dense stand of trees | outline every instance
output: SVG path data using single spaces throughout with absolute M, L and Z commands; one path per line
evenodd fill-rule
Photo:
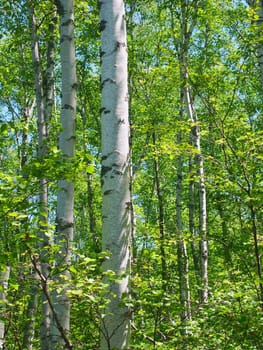
M 0 349 L 17 350 L 85 349 L 89 350 L 138 349 L 262 349 L 263 326 L 262 225 L 263 175 L 262 166 L 263 126 L 262 1 L 222 0 L 143 0 L 71 1 L 2 0 L 0 11 L 0 264 Z

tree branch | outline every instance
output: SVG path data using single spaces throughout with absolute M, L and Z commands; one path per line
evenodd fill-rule
M 67 335 L 65 330 L 62 326 L 54 306 L 52 302 L 50 294 L 48 289 L 47 278 L 43 275 L 41 271 L 37 265 L 37 262 L 35 256 L 31 254 L 30 250 L 29 252 L 30 258 L 35 270 L 40 278 L 40 279 L 42 283 L 42 288 L 44 295 L 45 295 L 52 312 L 58 329 L 65 343 L 67 349 L 71 350 L 73 349 L 73 345 L 70 341 Z

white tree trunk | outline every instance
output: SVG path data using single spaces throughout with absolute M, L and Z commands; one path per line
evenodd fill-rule
M 68 337 L 70 326 L 70 301 L 67 292 L 67 284 L 66 280 L 70 278 L 70 273 L 68 269 L 71 263 L 71 256 L 74 227 L 73 209 L 74 205 L 74 185 L 72 181 L 64 179 L 59 181 L 59 191 L 57 201 L 57 229 L 55 241 L 59 248 L 59 252 L 56 263 L 57 267 L 60 272 L 55 281 L 64 289 L 60 292 L 54 291 L 53 297 L 53 301 L 56 317 L 53 316 L 51 333 L 52 343 L 52 350 L 59 349 L 70 349 L 71 347 Z M 59 144 L 65 164 L 72 162 L 74 158 L 75 142 L 75 127 L 76 105 L 76 89 L 77 85 L 76 80 L 75 52 L 74 43 L 74 9 L 73 0 L 62 0 L 56 2 L 60 16 L 60 46 L 61 64 L 62 86 L 61 117 L 61 123 L 62 129 L 60 136 Z
M 191 97 L 190 87 L 187 85 L 185 87 L 185 97 L 187 108 L 189 118 L 192 125 L 191 135 L 192 137 L 192 142 L 197 151 L 196 158 L 195 156 L 197 169 L 198 181 L 199 205 L 199 217 L 200 239 L 200 266 L 201 288 L 200 293 L 202 303 L 206 303 L 208 300 L 208 253 L 207 230 L 207 219 L 206 196 L 206 188 L 204 170 L 204 166 L 203 157 L 201 149 L 201 143 L 200 128 L 198 124 L 198 121 Z M 186 77 L 185 81 L 188 84 L 188 76 L 186 71 Z
M 103 271 L 113 270 L 116 275 L 116 282 L 109 282 L 105 276 L 105 281 L 108 285 L 108 292 L 109 302 L 102 318 L 101 331 L 101 350 L 120 349 L 127 349 L 129 339 L 130 327 L 129 311 L 127 307 L 120 305 L 123 295 L 127 296 L 129 292 L 130 244 L 131 229 L 130 190 L 130 162 L 129 137 L 127 65 L 126 26 L 124 4 L 123 0 L 99 1 L 100 9 L 100 26 L 102 33 L 102 45 L 101 49 L 102 69 L 101 77 L 102 93 L 102 107 L 101 111 L 102 127 L 102 175 L 103 207 L 102 250 L 109 252 L 109 258 L 103 263 Z
M 5 322 L 4 320 L 5 318 L 4 314 L 5 312 L 6 294 L 10 272 L 10 266 L 6 265 L 4 268 L 4 270 L 0 271 L 0 350 L 4 349 L 5 328 Z
M 181 34 L 180 51 L 179 55 L 180 59 L 180 74 L 182 87 L 181 90 L 181 95 L 183 95 L 184 103 L 189 120 L 191 124 L 191 133 L 192 143 L 198 152 L 195 159 L 197 169 L 198 181 L 199 205 L 199 223 L 200 235 L 199 239 L 200 245 L 200 274 L 201 282 L 200 297 L 202 304 L 208 301 L 208 254 L 207 231 L 206 189 L 203 158 L 201 150 L 201 138 L 197 115 L 195 110 L 192 93 L 189 81 L 189 61 L 188 63 L 190 39 L 194 29 L 198 7 L 198 2 L 196 1 L 193 9 L 195 14 L 191 20 L 187 16 L 187 10 L 188 6 L 193 6 L 186 1 L 182 1 L 181 6 L 182 15 L 181 22 Z
M 195 189 L 196 185 L 194 180 L 195 174 L 193 170 L 193 157 L 191 154 L 189 157 L 189 173 L 190 177 L 189 186 L 189 231 L 191 235 L 191 247 L 194 267 L 196 278 L 196 283 L 200 285 L 200 264 L 198 250 L 197 245 L 198 233 L 196 232 L 195 223 Z M 190 135 L 190 144 L 192 144 L 192 138 Z
M 176 221 L 177 237 L 178 241 L 177 245 L 178 267 L 179 278 L 180 296 L 180 300 L 182 309 L 181 316 L 182 323 L 184 324 L 186 320 L 191 320 L 191 298 L 189 276 L 189 261 L 188 257 L 187 246 L 184 240 L 183 231 L 182 206 L 182 195 L 183 187 L 182 183 L 183 179 L 183 160 L 181 155 L 179 155 L 177 163 L 177 174 L 176 197 Z M 183 96 L 183 90 L 181 90 L 181 107 L 180 120 L 183 121 L 183 109 L 184 105 Z M 178 131 L 177 140 L 179 146 L 182 142 L 182 132 Z M 187 333 L 185 328 L 182 329 L 185 334 Z

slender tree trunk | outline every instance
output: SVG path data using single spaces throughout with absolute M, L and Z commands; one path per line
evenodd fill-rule
M 202 157 L 200 142 L 200 132 L 198 124 L 197 118 L 195 119 L 196 127 L 196 135 L 197 145 L 196 147 L 198 152 L 196 156 L 197 170 L 198 179 L 199 187 L 199 216 L 200 238 L 200 257 L 201 261 L 200 265 L 201 279 L 201 303 L 206 303 L 208 300 L 208 252 L 207 229 L 207 218 L 206 195 L 206 188 L 204 172 L 203 155 Z
M 189 275 L 189 262 L 187 246 L 184 240 L 183 233 L 182 208 L 183 180 L 183 160 L 182 155 L 179 155 L 177 162 L 177 173 L 176 196 L 176 223 L 178 243 L 177 246 L 178 268 L 180 292 L 180 299 L 182 311 L 181 312 L 181 320 L 183 324 L 192 317 L 191 312 L 191 299 Z M 187 44 L 188 44 L 186 36 L 187 30 L 186 5 L 185 1 L 181 1 L 181 25 L 180 42 L 177 42 L 174 35 L 174 47 L 177 52 L 179 60 L 180 70 L 180 122 L 183 122 L 185 118 L 185 59 Z M 171 28 L 174 34 L 175 29 L 173 4 L 170 5 L 171 21 Z M 177 136 L 177 142 L 179 146 L 182 144 L 182 131 L 179 129 Z M 189 209 L 189 215 L 192 215 L 191 209 Z M 183 332 L 186 336 L 186 331 L 184 328 Z
M 180 294 L 181 307 L 182 309 L 181 314 L 181 318 L 183 325 L 186 320 L 191 320 L 191 297 L 190 293 L 189 270 L 189 262 L 188 257 L 187 246 L 184 240 L 183 233 L 182 210 L 182 197 L 183 187 L 182 183 L 183 179 L 183 164 L 182 155 L 179 155 L 177 162 L 177 173 L 176 196 L 176 217 L 177 237 L 178 241 L 177 245 L 178 267 L 179 278 Z M 184 107 L 183 101 L 184 93 L 181 87 L 181 103 L 180 120 L 183 121 L 183 105 Z M 178 131 L 177 140 L 178 145 L 181 145 L 182 141 L 182 132 Z M 186 333 L 185 330 L 184 328 L 184 333 Z
M 258 17 L 255 21 L 255 23 L 258 28 L 257 52 L 257 56 L 259 65 L 260 73 L 260 78 L 262 90 L 263 93 L 263 50 L 262 35 L 263 13 L 263 0 L 247 0 L 248 4 L 252 7 L 256 7 Z M 256 258 L 257 272 L 259 280 L 259 297 L 261 304 L 263 310 L 263 290 L 262 275 L 262 271 L 261 258 L 259 250 L 258 237 L 256 218 L 256 213 L 255 208 L 251 204 L 250 209 L 252 224 L 252 229 L 254 242 L 255 256 Z
M 196 149 L 196 154 L 195 159 L 197 171 L 198 181 L 199 207 L 199 220 L 200 264 L 201 287 L 200 294 L 201 303 L 207 302 L 208 298 L 208 254 L 207 231 L 206 191 L 203 158 L 201 151 L 201 142 L 200 129 L 196 112 L 194 108 L 192 93 L 189 81 L 189 61 L 188 63 L 190 39 L 195 26 L 195 19 L 198 6 L 197 1 L 194 8 L 195 14 L 190 23 L 187 17 L 187 7 L 190 5 L 184 0 L 181 5 L 182 12 L 181 23 L 181 37 L 179 57 L 181 83 L 184 97 L 184 103 L 189 120 L 191 124 L 191 133 L 192 143 Z
M 195 158 L 196 165 L 197 169 L 198 183 L 199 205 L 199 226 L 200 234 L 199 232 L 200 240 L 200 265 L 201 287 L 200 295 L 201 299 L 201 303 L 206 303 L 208 300 L 208 253 L 207 230 L 207 221 L 206 198 L 206 189 L 204 171 L 203 157 L 201 151 L 200 138 L 200 129 L 199 127 L 196 113 L 194 109 L 192 100 L 191 98 L 190 89 L 187 85 L 185 88 L 185 94 L 187 106 L 188 114 L 192 127 L 191 131 L 192 141 L 197 151 Z
M 258 239 L 257 221 L 256 217 L 256 213 L 255 209 L 253 205 L 250 205 L 250 210 L 252 225 L 252 229 L 254 244 L 255 256 L 256 260 L 257 272 L 259 283 L 259 298 L 261 305 L 262 311 L 263 309 L 263 290 L 262 275 L 262 271 L 261 258 Z
M 73 209 L 74 205 L 74 185 L 72 181 L 64 179 L 59 180 L 59 189 L 57 201 L 57 225 L 55 241 L 59 248 L 59 252 L 56 257 L 56 267 L 59 272 L 55 277 L 55 284 L 60 286 L 61 291 L 54 290 L 53 295 L 53 303 L 55 314 L 53 313 L 51 333 L 52 350 L 65 349 L 71 349 L 72 345 L 68 339 L 70 328 L 70 301 L 67 292 L 67 287 L 70 276 L 69 268 L 71 264 L 71 260 L 74 225 Z M 69 165 L 73 163 L 75 148 L 75 128 L 76 106 L 76 89 L 77 85 L 76 78 L 75 52 L 74 43 L 74 9 L 73 0 L 62 0 L 56 2 L 60 18 L 60 45 L 62 88 L 61 115 L 61 128 L 59 144 L 64 163 Z
M 4 349 L 5 333 L 5 312 L 6 296 L 6 292 L 7 290 L 10 273 L 10 266 L 6 265 L 3 270 L 0 271 L 0 350 Z
M 109 301 L 103 313 L 101 325 L 101 350 L 127 349 L 129 341 L 130 325 L 130 317 L 128 307 L 121 303 L 123 296 L 127 297 L 129 293 L 131 223 L 130 167 L 129 132 L 128 103 L 127 54 L 125 13 L 123 0 L 109 0 L 107 1 L 99 1 L 100 13 L 100 26 L 102 34 L 101 56 L 102 62 L 101 84 L 102 88 L 102 106 L 101 110 L 102 130 L 102 168 L 101 172 L 103 199 L 102 217 L 103 221 L 102 228 L 102 250 L 108 252 L 109 256 L 103 264 L 104 280 L 108 285 L 108 294 Z M 117 280 L 113 282 L 107 279 L 107 270 L 113 271 Z
M 257 42 L 256 51 L 259 67 L 260 75 L 260 79 L 262 91 L 263 93 L 263 52 L 262 33 L 263 13 L 263 4 L 262 0 L 247 0 L 247 2 L 251 7 L 256 9 L 256 14 L 258 17 L 257 19 L 253 20 L 252 24 L 256 25 L 257 30 L 258 28 L 257 35 L 258 35 Z
M 196 276 L 197 282 L 197 284 L 200 284 L 200 266 L 198 250 L 197 244 L 198 236 L 195 225 L 195 211 L 196 213 L 195 197 L 196 189 L 194 177 L 195 177 L 193 163 L 193 158 L 191 154 L 189 157 L 189 173 L 190 177 L 189 186 L 189 231 L 191 235 L 191 247 L 193 259 L 194 268 Z M 190 143 L 191 145 L 191 141 L 190 139 Z
M 260 29 L 258 42 L 259 42 L 257 46 L 257 50 L 258 62 L 260 70 L 260 78 L 262 90 L 263 93 L 263 49 L 262 36 L 262 32 L 263 14 L 263 4 L 262 0 L 260 0 L 259 2 L 258 0 L 259 6 L 258 14 L 259 16 L 257 23 Z

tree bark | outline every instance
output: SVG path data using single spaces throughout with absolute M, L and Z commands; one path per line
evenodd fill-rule
M 195 176 L 194 171 L 193 157 L 191 154 L 189 157 L 189 173 L 190 177 L 189 184 L 189 231 L 191 235 L 191 246 L 194 268 L 196 277 L 196 281 L 199 286 L 200 282 L 200 264 L 197 244 L 198 236 L 195 225 L 195 217 L 196 207 L 195 203 L 196 187 L 194 177 Z M 190 143 L 191 145 L 191 141 L 190 139 Z
M 247 2 L 251 8 L 255 8 L 258 18 L 252 21 L 252 23 L 256 26 L 257 30 L 257 34 L 258 38 L 257 39 L 256 51 L 259 67 L 260 75 L 260 79 L 262 91 L 263 94 L 263 50 L 262 35 L 263 15 L 263 4 L 262 0 L 248 0 Z
M 10 267 L 11 266 L 7 265 L 4 268 L 4 270 L 0 271 L 0 350 L 4 349 L 5 333 L 5 312 L 6 294 L 10 273 Z
M 57 284 L 63 289 L 59 292 L 54 289 L 52 301 L 54 309 L 51 326 L 51 342 L 52 350 L 73 348 L 69 341 L 65 342 L 65 338 L 69 336 L 70 324 L 70 301 L 67 292 L 67 286 L 70 279 L 70 273 L 69 268 L 71 264 L 71 257 L 74 227 L 73 206 L 74 208 L 74 185 L 72 180 L 62 179 L 59 182 L 59 190 L 57 200 L 57 220 L 55 243 L 59 248 L 59 252 L 56 257 L 56 268 L 58 272 L 54 277 L 56 286 Z M 58 11 L 60 16 L 60 49 L 61 65 L 62 87 L 61 114 L 61 123 L 62 129 L 60 133 L 59 145 L 62 155 L 63 163 L 70 166 L 74 160 L 75 146 L 75 129 L 76 107 L 76 89 L 77 85 L 76 78 L 75 50 L 74 45 L 74 9 L 73 0 L 56 1 Z
M 127 349 L 129 341 L 130 325 L 129 309 L 122 302 L 122 297 L 128 297 L 129 292 L 131 222 L 130 169 L 129 131 L 128 103 L 127 54 L 126 35 L 126 26 L 124 4 L 123 0 L 110 0 L 106 1 L 99 1 L 100 12 L 101 46 L 101 54 L 102 68 L 101 77 L 102 99 L 101 117 L 102 125 L 102 168 L 101 172 L 103 197 L 102 216 L 102 250 L 110 254 L 103 264 L 104 280 L 108 287 L 107 294 L 109 301 L 103 313 L 101 325 L 101 350 Z M 115 281 L 110 281 L 107 277 L 107 271 L 113 271 L 115 275 Z
M 195 159 L 197 169 L 198 183 L 199 205 L 199 219 L 200 259 L 200 268 L 201 286 L 200 295 L 201 299 L 201 303 L 206 303 L 208 300 L 208 253 L 207 230 L 207 220 L 206 197 L 206 189 L 203 158 L 200 141 L 201 143 L 200 129 L 197 118 L 196 112 L 195 112 L 191 96 L 190 87 L 186 85 L 185 90 L 185 95 L 187 108 L 189 119 L 192 125 L 191 132 L 192 142 L 197 152 Z M 185 77 L 188 78 L 188 75 Z M 188 84 L 187 80 L 186 84 Z
M 256 211 L 252 203 L 249 207 L 251 216 L 252 225 L 252 229 L 254 245 L 255 256 L 257 269 L 257 273 L 259 282 L 258 284 L 259 288 L 259 299 L 262 310 L 263 310 L 263 289 L 262 276 L 262 272 L 261 257 L 259 245 L 258 231 L 257 224 Z

